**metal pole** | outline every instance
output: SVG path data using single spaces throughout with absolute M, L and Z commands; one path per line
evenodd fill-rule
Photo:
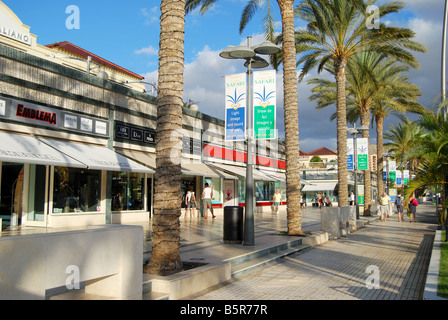
M 443 101 L 445 100 L 446 96 L 446 43 L 447 32 L 448 14 L 448 0 L 445 0 L 444 20 L 443 27 L 442 49 L 442 77 L 441 81 L 442 89 L 442 93 Z M 447 110 L 447 107 L 444 107 L 444 115 L 446 121 Z
M 446 98 L 446 61 L 446 38 L 447 34 L 448 14 L 448 0 L 445 0 L 444 20 L 443 27 L 442 51 L 442 91 L 443 103 Z M 443 116 L 445 121 L 447 121 L 448 105 L 443 108 Z M 447 230 L 448 224 L 448 207 L 446 210 L 445 231 Z M 444 192 L 445 190 L 445 202 L 448 197 L 448 187 L 445 183 Z M 446 231 L 446 236 L 445 241 L 448 241 L 448 232 Z
M 357 135 L 358 134 L 354 133 L 354 171 L 355 175 L 354 179 L 355 193 L 355 198 L 354 203 L 356 210 L 356 219 L 359 220 L 359 204 L 358 197 L 357 178 L 357 154 Z
M 247 76 L 247 128 L 248 126 L 247 152 L 246 181 L 245 213 L 243 244 L 244 246 L 255 246 L 254 232 L 253 197 L 254 194 L 253 189 L 254 180 L 253 179 L 252 136 L 253 129 L 252 114 L 252 101 L 253 97 L 252 90 L 252 72 L 251 59 L 248 59 Z M 251 37 L 247 37 L 247 46 L 250 47 L 250 43 Z

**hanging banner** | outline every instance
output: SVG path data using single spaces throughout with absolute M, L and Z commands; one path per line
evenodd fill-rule
M 403 173 L 403 179 L 404 185 L 408 185 L 409 183 L 410 174 L 409 170 L 404 170 Z
M 357 166 L 358 170 L 369 170 L 369 155 L 368 150 L 369 146 L 368 143 L 368 138 L 357 138 Z
M 348 138 L 347 141 L 347 162 L 348 170 L 354 170 L 354 142 L 352 138 Z
M 396 182 L 396 161 L 389 161 L 389 182 Z
M 255 72 L 253 74 L 254 79 L 253 88 L 254 95 L 253 100 L 254 106 L 253 110 L 254 132 L 255 139 L 277 139 L 276 126 L 276 71 L 274 70 L 267 71 Z
M 397 186 L 401 186 L 403 182 L 402 176 L 402 172 L 400 171 L 396 171 L 396 184 Z
M 225 141 L 244 141 L 246 138 L 246 106 L 247 100 L 246 89 L 247 91 L 246 82 L 247 77 L 245 73 L 240 74 L 225 76 L 225 85 L 226 89 L 225 93 L 226 99 L 225 108 L 226 106 L 225 119 Z

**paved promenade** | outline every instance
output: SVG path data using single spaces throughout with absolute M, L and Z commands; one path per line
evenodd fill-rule
M 345 237 L 287 257 L 266 267 L 258 269 L 217 287 L 212 291 L 186 298 L 192 300 L 338 300 L 423 300 L 423 291 L 436 228 L 435 206 L 423 203 L 417 207 L 416 222 L 410 223 L 407 216 L 403 222 L 397 222 L 397 215 L 388 218 L 387 222 L 376 222 Z M 305 216 L 314 211 L 309 210 Z

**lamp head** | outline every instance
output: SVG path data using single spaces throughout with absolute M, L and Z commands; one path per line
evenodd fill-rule
M 269 41 L 266 41 L 258 45 L 254 48 L 255 53 L 266 55 L 270 55 L 275 54 L 280 52 L 281 50 L 278 46 L 273 43 Z

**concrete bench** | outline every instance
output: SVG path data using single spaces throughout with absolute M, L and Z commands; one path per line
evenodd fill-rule
M 143 250 L 143 228 L 139 226 L 106 225 L 90 227 L 84 230 L 4 237 L 0 239 L 0 300 L 44 300 L 47 290 L 79 283 L 85 283 L 85 293 L 100 296 L 119 299 L 142 299 Z
M 321 220 L 322 230 L 328 233 L 330 236 L 337 237 L 345 236 L 357 229 L 356 218 L 356 206 L 345 206 L 343 207 L 323 207 L 322 210 Z

